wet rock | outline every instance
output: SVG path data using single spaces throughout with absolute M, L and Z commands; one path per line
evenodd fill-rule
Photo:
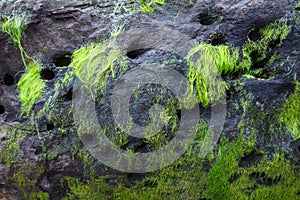
M 291 0 L 257 0 L 221 1 L 205 0 L 192 4 L 190 0 L 167 2 L 163 9 L 159 9 L 149 16 L 140 12 L 128 15 L 123 10 L 118 13 L 115 9 L 114 4 L 109 1 L 51 1 L 37 0 L 0 1 L 0 9 L 3 14 L 10 14 L 11 10 L 19 9 L 27 12 L 31 15 L 22 40 L 24 48 L 28 54 L 41 60 L 44 66 L 41 76 L 48 83 L 44 98 L 40 99 L 35 106 L 35 111 L 42 109 L 45 102 L 50 98 L 58 79 L 64 76 L 71 61 L 71 56 L 74 51 L 87 43 L 109 37 L 115 23 L 120 19 L 126 21 L 125 30 L 130 30 L 136 28 L 146 28 L 151 29 L 165 27 L 179 32 L 194 42 L 199 41 L 209 42 L 214 45 L 225 44 L 230 44 L 240 47 L 249 39 L 260 40 L 259 29 L 267 24 L 283 17 L 287 13 L 295 15 Z M 20 171 L 35 182 L 35 188 L 50 194 L 51 199 L 59 199 L 67 195 L 67 187 L 62 185 L 62 180 L 67 176 L 79 178 L 83 180 L 87 179 L 87 171 L 94 170 L 97 177 L 109 174 L 112 178 L 108 182 L 115 186 L 117 181 L 123 174 L 104 166 L 94 159 L 85 164 L 78 152 L 84 148 L 77 134 L 70 109 L 72 105 L 73 87 L 69 85 L 66 91 L 59 91 L 58 101 L 50 116 L 44 116 L 37 120 L 20 117 L 20 105 L 16 85 L 24 69 L 19 51 L 6 34 L 0 32 L 0 128 L 19 124 L 16 132 L 26 136 L 21 139 L 19 147 L 21 151 L 13 159 L 12 166 L 7 166 L 3 160 L 0 166 L 0 194 L 9 200 L 10 195 L 17 199 L 22 199 L 24 195 L 17 183 L 12 181 L 12 177 Z M 264 71 L 260 77 L 250 79 L 238 78 L 245 92 L 251 94 L 257 104 L 251 105 L 254 111 L 269 112 L 275 104 L 280 110 L 286 98 L 294 91 L 294 74 L 300 75 L 300 65 L 294 61 L 299 60 L 299 54 L 292 55 L 289 61 L 284 60 L 294 51 L 299 51 L 300 39 L 300 27 L 294 24 L 293 30 L 278 50 L 284 57 L 274 63 L 275 72 Z M 235 137 L 238 133 L 241 120 L 247 132 L 253 126 L 243 114 L 241 98 L 247 98 L 245 94 L 236 87 L 231 87 L 227 93 L 227 114 L 223 132 L 224 136 Z M 130 58 L 129 66 L 133 68 L 141 63 L 176 60 L 169 65 L 183 74 L 187 74 L 187 67 L 178 54 L 174 55 L 170 52 L 157 50 L 153 48 L 127 49 L 126 56 Z M 113 79 L 109 79 L 106 92 L 101 100 L 102 106 L 97 107 L 101 124 L 113 123 L 112 113 L 110 107 L 110 99 L 114 85 Z M 149 120 L 149 106 L 147 92 L 141 92 L 141 97 L 132 108 L 131 113 L 134 119 L 144 126 Z M 128 142 L 122 146 L 123 150 L 130 149 L 137 152 L 147 152 L 151 150 L 145 141 L 130 137 Z M 254 163 L 261 156 L 254 153 L 242 159 L 240 165 L 246 167 Z M 134 181 L 143 179 L 144 175 L 125 174 L 129 179 L 126 183 L 129 187 L 134 186 Z M 294 150 L 295 156 L 299 156 L 299 141 L 292 141 L 289 146 Z M 4 142 L 9 137 L 1 131 L 1 138 L 0 151 L 7 149 Z M 204 119 L 209 119 L 211 109 L 200 107 Z M 141 40 L 152 35 L 146 33 L 140 36 L 127 38 L 133 41 Z M 270 134 L 258 123 L 257 130 L 263 136 Z M 286 145 L 291 138 L 284 138 L 282 146 Z M 270 185 L 269 180 L 265 180 L 265 185 Z M 259 141 L 265 142 L 262 136 Z M 157 96 L 159 91 L 153 90 Z M 179 119 L 181 114 L 176 113 Z

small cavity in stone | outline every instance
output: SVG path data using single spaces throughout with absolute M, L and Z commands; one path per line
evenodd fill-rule
M 139 50 L 134 50 L 127 53 L 127 57 L 131 59 L 136 59 L 146 52 L 147 51 L 150 49 L 137 49 Z
M 54 129 L 54 125 L 51 123 L 50 123 L 46 125 L 47 129 L 47 131 L 50 131 Z
M 0 105 L 0 114 L 4 114 L 5 113 L 5 109 L 4 106 Z
M 3 79 L 4 84 L 8 86 L 9 86 L 13 85 L 15 81 L 13 76 L 7 73 L 6 73 Z
M 260 28 L 254 28 L 250 30 L 248 34 L 248 38 L 252 41 L 257 41 L 261 40 L 261 37 Z
M 70 88 L 64 96 L 64 99 L 67 101 L 71 101 L 72 100 L 73 92 L 73 88 L 71 88 L 71 90 Z
M 69 54 L 64 54 L 66 55 L 59 56 L 54 58 L 53 60 L 53 64 L 57 67 L 64 67 L 69 66 L 72 61 L 72 56 Z
M 226 43 L 228 38 L 227 37 L 225 34 L 221 33 L 215 33 L 211 35 L 210 38 L 210 43 L 214 46 L 221 45 Z
M 218 17 L 214 15 L 211 15 L 207 13 L 203 13 L 203 14 L 198 15 L 198 19 L 201 25 L 206 25 L 206 26 L 214 24 L 218 19 Z
M 55 73 L 53 72 L 54 71 L 48 68 L 44 69 L 41 71 L 41 77 L 45 80 L 51 80 L 55 78 Z

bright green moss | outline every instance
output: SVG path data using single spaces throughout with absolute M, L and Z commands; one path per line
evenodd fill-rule
M 225 70 L 224 67 L 229 66 L 228 68 L 234 68 L 235 64 L 238 62 L 235 58 L 231 60 L 230 56 L 229 49 L 225 47 L 214 47 L 210 45 L 206 44 L 201 44 L 191 49 L 187 56 L 187 59 L 189 67 L 189 71 L 187 76 L 189 81 L 190 85 L 188 96 L 186 100 L 187 104 L 186 108 L 189 107 L 190 101 L 193 97 L 194 93 L 198 93 L 198 102 L 203 104 L 204 106 L 208 106 L 212 101 L 221 99 L 221 97 L 225 95 L 226 83 L 222 81 L 219 77 L 220 75 L 219 71 Z
M 198 144 L 207 132 L 207 126 L 203 125 L 199 128 L 197 135 L 197 140 L 191 148 L 186 152 L 185 156 L 180 158 L 171 165 L 156 172 L 149 174 L 141 181 L 137 181 L 133 187 L 129 188 L 124 185 L 120 179 L 118 186 L 110 186 L 105 182 L 106 177 L 95 178 L 92 175 L 90 180 L 86 182 L 82 182 L 77 179 L 71 178 L 67 178 L 68 185 L 71 191 L 66 199 L 72 199 L 76 198 L 81 199 L 119 199 L 130 200 L 135 199 L 139 200 L 148 199 L 279 199 L 299 199 L 297 194 L 300 190 L 300 172 L 298 168 L 292 166 L 289 161 L 285 159 L 284 153 L 276 152 L 272 158 L 265 157 L 254 164 L 246 167 L 241 167 L 240 164 L 241 159 L 252 151 L 254 146 L 251 138 L 249 143 L 241 134 L 236 141 L 230 142 L 223 138 L 220 144 L 218 153 L 214 162 L 209 161 L 212 165 L 208 173 L 202 168 L 206 165 L 209 165 L 206 159 L 199 158 L 198 154 L 199 148 Z
M 65 182 L 67 182 L 69 188 L 71 189 L 72 193 L 70 193 L 68 197 L 67 197 L 63 199 L 68 199 L 73 200 L 71 199 L 89 200 L 93 199 L 106 200 L 110 194 L 110 191 L 114 190 L 112 186 L 108 186 L 105 181 L 105 177 L 102 177 L 97 179 L 92 177 L 91 180 L 90 180 L 85 183 L 79 181 L 78 179 L 74 178 L 66 178 Z
M 115 78 L 114 63 L 120 56 L 120 49 L 116 46 L 110 41 L 104 41 L 97 43 L 92 43 L 88 45 L 81 48 L 73 53 L 73 60 L 70 65 L 74 70 L 75 75 L 81 80 L 85 87 L 89 89 L 92 93 L 93 89 L 99 88 L 102 89 L 106 86 L 107 79 L 111 73 L 112 77 Z
M 283 110 L 280 115 L 280 122 L 286 125 L 287 128 L 291 134 L 293 139 L 299 139 L 300 137 L 300 92 L 299 83 L 297 82 L 296 86 L 295 93 L 290 96 L 287 100 L 284 105 Z
M 18 88 L 20 93 L 19 95 L 22 105 L 21 104 L 22 113 L 28 115 L 33 107 L 36 100 L 40 98 L 45 87 L 45 83 L 41 80 L 40 76 L 40 72 L 42 68 L 42 65 L 27 55 L 22 46 L 21 40 L 22 34 L 26 27 L 25 27 L 27 19 L 26 16 L 16 15 L 12 17 L 5 17 L 1 24 L 1 28 L 3 32 L 7 33 L 10 37 L 17 45 L 20 51 L 23 63 L 25 67 L 25 72 L 22 76 L 18 84 Z
M 223 45 L 215 46 L 208 44 L 201 44 L 194 48 L 193 51 L 202 52 L 207 55 L 210 56 L 218 70 L 220 74 L 224 74 L 233 73 L 239 71 L 246 71 L 250 70 L 250 64 L 252 63 L 248 63 L 240 58 L 239 51 L 239 49 L 234 47 L 230 46 Z
M 244 139 L 241 135 L 235 143 L 230 143 L 223 138 L 221 145 L 219 149 L 219 154 L 215 164 L 210 170 L 208 176 L 207 189 L 205 192 L 205 196 L 209 199 L 228 199 L 232 196 L 229 195 L 230 182 L 229 181 L 231 177 L 236 171 L 238 167 L 238 160 L 243 156 L 244 152 L 243 151 Z
M 45 192 L 34 192 L 36 193 L 31 193 L 27 199 L 30 200 L 49 200 L 50 198 L 49 194 Z
M 287 21 L 285 20 L 278 20 L 273 23 L 270 24 L 265 27 L 260 29 L 261 38 L 263 38 L 259 41 L 251 41 L 249 38 L 243 48 L 243 55 L 250 60 L 254 64 L 258 63 L 265 60 L 267 58 L 270 48 L 275 47 L 281 46 L 283 40 L 287 37 L 290 32 L 291 27 L 287 25 Z
M 300 1 L 298 1 L 297 6 L 296 4 L 295 9 L 299 10 L 300 8 Z
M 273 23 L 272 23 L 261 29 L 262 38 L 261 42 L 267 45 L 275 46 L 279 46 L 282 45 L 283 40 L 287 37 L 290 32 L 291 28 L 291 27 L 287 25 L 287 21 L 285 20 L 278 20 Z
M 165 4 L 165 0 L 153 0 L 149 1 L 145 0 L 140 0 L 141 10 L 143 12 L 147 14 L 149 14 L 153 13 L 156 7 L 159 6 L 163 6 Z
M 20 51 L 24 65 L 26 65 L 26 60 L 28 57 L 22 46 L 21 40 L 22 34 L 26 27 L 27 20 L 26 16 L 20 16 L 16 15 L 12 17 L 4 17 L 4 19 L 1 24 L 1 28 L 3 32 L 8 34 L 10 37 L 17 45 L 20 50 Z
M 6 127 L 3 125 L 1 125 L 0 130 L 2 136 L 8 137 L 8 139 L 2 142 L 2 144 L 4 148 L 1 150 L 0 151 L 0 161 L 1 163 L 5 163 L 7 167 L 10 167 L 12 164 L 14 160 L 21 151 L 19 146 L 24 137 L 24 135 L 22 132 L 18 131 L 20 129 Z
M 21 107 L 23 113 L 28 115 L 33 107 L 36 100 L 40 98 L 42 96 L 44 89 L 46 85 L 44 81 L 42 80 L 41 79 L 40 74 L 42 67 L 39 62 L 32 62 L 27 65 L 27 66 L 24 73 L 21 78 L 17 85 L 18 88 L 20 92 L 19 96 L 19 100 L 20 98 L 22 104 Z

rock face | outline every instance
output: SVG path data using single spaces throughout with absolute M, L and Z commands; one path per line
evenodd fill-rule
M 21 0 L 19 1 L 0 1 L 0 9 L 3 16 L 24 13 L 30 17 L 21 41 L 25 51 L 44 65 L 41 74 L 47 85 L 43 97 L 36 102 L 33 113 L 37 114 L 51 97 L 56 99 L 55 106 L 41 116 L 21 117 L 21 112 L 17 84 L 25 69 L 18 49 L 6 33 L 0 32 L 0 129 L 1 133 L 0 195 L 7 199 L 20 199 L 29 198 L 29 194 L 43 192 L 45 198 L 60 199 L 66 196 L 70 190 L 62 180 L 67 177 L 74 177 L 85 181 L 89 179 L 89 174 L 92 170 L 97 178 L 109 174 L 107 181 L 109 185 L 115 186 L 126 177 L 125 186 L 132 187 L 137 180 L 142 180 L 147 174 L 127 174 L 107 167 L 95 159 L 85 149 L 80 139 L 71 113 L 73 82 L 57 92 L 55 85 L 67 74 L 73 52 L 86 44 L 107 38 L 118 24 L 124 24 L 124 31 L 129 31 L 136 28 L 145 29 L 165 28 L 174 30 L 186 36 L 194 43 L 199 41 L 216 45 L 232 45 L 241 49 L 249 39 L 259 41 L 262 37 L 259 30 L 275 20 L 285 19 L 292 29 L 281 45 L 276 44 L 267 48 L 267 58 L 256 66 L 251 76 L 245 76 L 246 73 L 239 72 L 222 76 L 229 86 L 226 92 L 227 112 L 222 134 L 230 139 L 236 138 L 242 128 L 247 136 L 257 134 L 256 149 L 262 149 L 271 154 L 276 148 L 287 149 L 288 155 L 295 165 L 299 165 L 299 140 L 293 140 L 288 132 L 278 120 L 279 115 L 287 98 L 295 92 L 295 80 L 299 80 L 300 66 L 299 62 L 300 40 L 299 12 L 294 9 L 296 2 L 291 0 L 256 0 L 218 1 L 207 0 L 201 1 L 167 1 L 164 6 L 157 6 L 152 14 L 146 14 L 139 11 L 139 4 L 134 1 L 43 1 Z M 166 52 L 152 48 L 142 48 L 138 50 L 126 52 L 131 68 L 140 64 L 166 61 L 182 74 L 186 74 L 188 70 L 186 62 L 172 52 Z M 138 92 L 139 101 L 132 100 L 131 115 L 135 122 L 144 125 L 150 120 L 149 109 L 154 103 L 147 103 L 152 96 L 145 88 Z M 111 95 L 115 82 L 109 77 L 107 85 L 107 90 L 98 106 L 98 115 L 102 124 L 114 123 L 109 105 Z M 128 142 L 121 145 L 124 150 L 130 149 L 136 152 L 148 152 L 152 148 L 143 141 L 129 136 Z M 204 119 L 209 120 L 210 108 L 199 106 Z M 145 35 L 137 41 L 150 40 L 151 35 Z M 242 163 L 251 163 L 253 158 L 251 156 Z M 162 91 L 154 90 L 155 95 L 161 95 Z M 272 62 L 272 55 L 280 55 Z M 170 94 L 162 93 L 165 98 Z

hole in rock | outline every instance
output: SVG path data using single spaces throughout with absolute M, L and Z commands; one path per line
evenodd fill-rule
M 263 154 L 255 152 L 254 150 L 253 152 L 252 152 L 249 154 L 241 158 L 240 163 L 239 161 L 239 166 L 242 167 L 249 167 L 253 165 L 258 162 L 258 161 L 262 159 L 263 155 Z
M 47 68 L 45 70 L 44 68 L 41 72 L 41 77 L 46 80 L 50 80 L 54 79 L 55 75 L 55 74 L 51 69 Z
M 218 19 L 218 17 L 214 15 L 211 15 L 207 13 L 203 13 L 199 15 L 198 16 L 198 21 L 199 21 L 201 25 L 206 25 L 206 26 L 214 24 Z
M 73 92 L 73 88 L 71 88 L 71 90 L 70 88 L 64 96 L 64 99 L 67 101 L 71 101 L 72 100 Z
M 276 40 L 272 40 L 269 44 L 268 46 L 271 48 L 273 48 L 277 47 L 280 43 L 280 39 L 278 37 Z
M 260 173 L 256 172 L 254 172 L 248 176 L 253 179 L 257 182 L 257 183 L 261 185 L 270 186 L 277 183 L 281 180 L 281 176 L 273 177 L 272 178 L 268 176 L 267 175 L 265 172 Z
M 226 91 L 226 100 L 228 101 L 232 99 L 233 99 L 233 93 L 234 95 L 233 91 L 227 90 Z
M 64 67 L 69 66 L 72 60 L 72 58 L 71 54 L 64 54 L 66 55 L 59 56 L 54 58 L 53 60 L 53 64 L 57 67 Z
M 300 144 L 297 148 L 297 149 L 300 154 Z
M 136 59 L 146 52 L 147 51 L 151 49 L 139 49 L 137 50 L 130 51 L 127 53 L 127 57 L 129 57 L 131 59 Z
M 210 43 L 214 46 L 221 45 L 226 43 L 228 38 L 225 34 L 221 33 L 215 33 L 211 35 L 210 38 Z
M 42 147 L 40 146 L 38 146 L 37 148 L 36 146 L 35 155 L 38 155 L 42 153 L 43 151 Z
M 0 114 L 4 114 L 5 113 L 5 109 L 4 106 L 0 105 Z
M 6 73 L 3 79 L 4 84 L 8 86 L 9 86 L 13 85 L 15 80 L 14 81 L 14 77 L 7 73 Z
M 252 41 L 257 41 L 261 40 L 261 37 L 260 28 L 254 28 L 250 30 L 248 34 L 248 38 Z
M 54 124 L 50 123 L 46 125 L 47 131 L 50 131 L 54 129 Z
M 4 136 L 2 137 L 1 138 L 2 143 L 4 141 L 8 139 Z

